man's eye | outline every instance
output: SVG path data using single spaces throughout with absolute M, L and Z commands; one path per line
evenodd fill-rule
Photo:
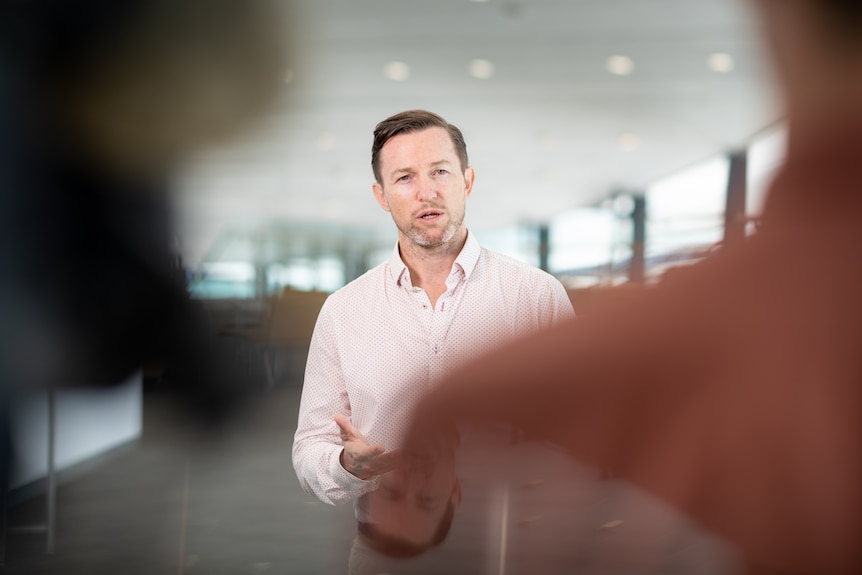
M 439 169 L 435 171 L 435 174 L 439 175 L 443 175 L 448 173 L 448 171 L 444 169 Z
M 402 181 L 406 181 L 408 180 L 410 176 L 408 175 L 404 175 L 400 177 L 395 181 L 401 182 Z

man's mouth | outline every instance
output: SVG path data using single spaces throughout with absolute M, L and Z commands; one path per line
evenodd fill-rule
M 426 210 L 419 213 L 417 218 L 426 221 L 430 221 L 438 218 L 443 215 L 443 212 L 439 210 Z

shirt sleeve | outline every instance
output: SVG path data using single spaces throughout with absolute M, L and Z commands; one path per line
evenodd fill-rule
M 331 505 L 351 501 L 376 487 L 377 480 L 363 480 L 353 475 L 343 468 L 340 462 L 340 455 L 343 448 L 339 430 L 333 418 L 338 413 L 351 417 L 351 408 L 341 365 L 338 341 L 329 309 L 329 299 L 324 305 L 317 320 L 310 345 L 292 454 L 294 469 L 304 491 Z

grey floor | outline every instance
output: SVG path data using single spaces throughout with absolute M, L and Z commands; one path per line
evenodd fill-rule
M 157 392 L 144 393 L 144 433 L 137 446 L 59 488 L 55 554 L 44 554 L 45 536 L 29 533 L 9 533 L 6 562 L 0 572 L 8 575 L 159 574 L 345 574 L 355 527 L 352 506 L 329 507 L 302 492 L 292 470 L 290 452 L 300 393 L 299 385 L 284 385 L 262 395 L 221 434 L 211 434 L 185 422 L 184 414 Z M 416 560 L 373 562 L 366 567 L 369 575 L 405 573 L 555 574 L 559 573 L 620 574 L 624 573 L 735 574 L 739 567 L 732 549 L 625 482 L 600 480 L 596 474 L 550 446 L 510 442 L 507 433 L 468 433 L 463 438 L 459 473 L 465 498 L 443 547 Z M 42 518 L 45 505 L 40 497 L 11 509 L 9 524 L 26 524 Z
M 189 574 L 328 573 L 343 571 L 353 534 L 352 509 L 327 507 L 301 491 L 290 462 L 290 450 L 300 392 L 299 387 L 283 387 L 262 395 L 224 431 L 216 436 L 184 421 L 184 415 L 160 393 L 145 393 L 143 435 L 138 445 L 58 489 L 55 553 L 46 556 L 43 534 L 9 532 L 5 565 L 0 572 L 10 574 Z M 44 518 L 44 500 L 40 497 L 11 508 L 8 519 L 10 526 L 31 524 Z

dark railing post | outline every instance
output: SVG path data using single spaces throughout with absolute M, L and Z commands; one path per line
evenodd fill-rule
M 726 197 L 726 204 L 724 224 L 724 244 L 730 246 L 744 241 L 746 230 L 746 206 L 747 184 L 747 152 L 743 150 L 729 154 L 729 170 Z
M 539 268 L 547 272 L 549 269 L 549 256 L 550 252 L 549 235 L 549 227 L 547 224 L 543 224 L 538 227 L 538 244 Z
M 642 195 L 635 195 L 633 198 L 634 203 L 631 215 L 633 225 L 632 252 L 631 260 L 629 270 L 629 281 L 640 283 L 644 282 L 645 278 L 645 253 L 646 231 L 646 198 Z

